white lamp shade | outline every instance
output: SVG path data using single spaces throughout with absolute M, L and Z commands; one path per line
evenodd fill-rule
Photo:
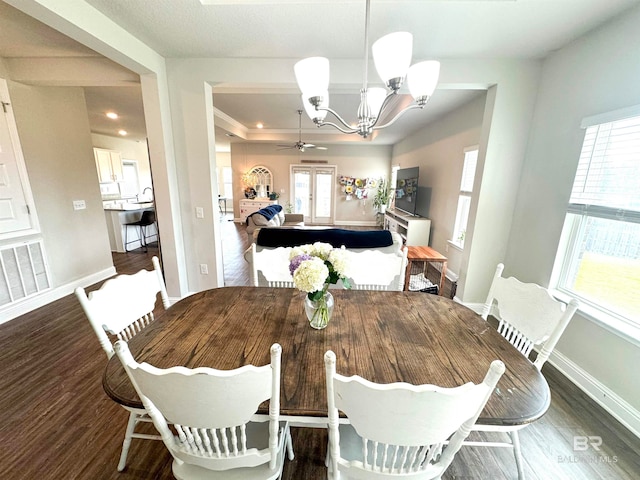
M 294 71 L 298 85 L 301 91 L 307 98 L 320 95 L 328 90 L 330 69 L 328 59 L 324 57 L 310 57 L 297 62 L 294 66 Z
M 421 97 L 430 97 L 433 93 L 436 87 L 438 81 L 440 69 L 440 63 L 437 61 L 425 61 L 412 65 L 409 69 L 407 76 L 408 84 L 410 92 L 414 99 L 417 99 Z
M 392 78 L 404 78 L 411 63 L 412 51 L 412 35 L 408 32 L 396 32 L 384 36 L 377 40 L 372 46 L 372 52 L 376 68 L 379 76 L 386 85 Z
M 386 89 L 379 87 L 367 88 L 367 102 L 371 111 L 372 116 L 377 118 L 380 112 L 381 107 L 387 93 Z
M 315 119 L 324 120 L 327 114 L 327 111 L 321 110 L 316 110 L 314 105 L 311 104 L 308 100 L 309 97 L 303 93 L 302 96 L 302 102 L 304 106 L 305 111 L 309 118 L 313 120 Z M 329 104 L 329 95 L 327 91 L 321 93 L 321 95 L 315 95 L 317 96 L 321 96 L 323 99 L 319 106 L 323 108 L 328 108 Z

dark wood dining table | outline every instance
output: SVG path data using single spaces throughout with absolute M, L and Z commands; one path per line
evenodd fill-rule
M 377 383 L 405 382 L 453 387 L 469 382 L 482 382 L 491 361 L 497 359 L 505 362 L 506 370 L 479 419 L 478 424 L 508 426 L 525 425 L 545 414 L 550 402 L 549 387 L 543 375 L 490 325 L 469 308 L 444 297 L 418 292 L 395 292 L 332 290 L 335 301 L 333 316 L 326 330 L 316 330 L 310 327 L 303 308 L 304 293 L 294 289 L 257 287 L 225 287 L 197 293 L 180 300 L 129 342 L 130 350 L 138 362 L 147 362 L 159 368 L 181 365 L 192 368 L 202 366 L 227 370 L 247 364 L 262 365 L 270 363 L 269 347 L 277 341 L 282 347 L 281 415 L 302 423 L 326 423 L 327 412 L 324 355 L 330 348 L 337 355 L 337 371 L 344 375 L 357 375 Z M 143 407 L 118 359 L 115 355 L 109 361 L 103 376 L 103 387 L 110 398 L 126 406 Z

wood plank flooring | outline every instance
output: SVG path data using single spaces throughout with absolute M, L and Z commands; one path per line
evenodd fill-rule
M 70 295 L 55 302 L 0 326 L 0 479 L 19 480 L 85 479 L 90 480 L 172 479 L 170 456 L 162 443 L 157 441 L 134 440 L 130 449 L 127 468 L 120 474 L 116 469 L 128 413 L 109 399 L 102 390 L 101 379 L 106 357 L 74 296 Z M 551 408 L 542 419 L 521 432 L 522 447 L 525 458 L 525 472 L 529 480 L 640 479 L 640 441 L 550 366 L 544 368 L 553 394 Z M 464 447 L 443 479 L 516 479 L 515 463 L 509 450 Z M 325 430 L 294 428 L 293 433 L 296 460 L 285 463 L 284 480 L 318 480 L 326 478 L 324 463 L 326 448 Z M 243 226 L 223 220 L 223 242 L 226 285 L 248 284 L 249 276 L 242 254 L 247 241 Z M 113 254 L 118 273 L 132 273 L 142 268 L 151 268 L 150 257 L 158 252 L 151 247 L 148 254 L 138 250 L 125 254 Z M 601 450 L 573 451 L 574 435 L 602 436 Z

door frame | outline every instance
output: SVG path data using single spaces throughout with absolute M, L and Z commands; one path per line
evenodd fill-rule
M 6 79 L 0 77 L 0 98 L 6 111 L 0 112 L 5 117 L 9 136 L 18 174 L 18 181 L 20 182 L 26 207 L 28 211 L 27 213 L 30 220 L 30 227 L 28 228 L 4 233 L 0 233 L 0 241 L 15 238 L 41 233 L 39 222 L 25 161 L 19 137 L 17 126 L 13 112 L 8 86 Z
M 312 165 L 306 164 L 291 164 L 289 181 L 290 185 L 290 203 L 293 204 L 295 203 L 294 191 L 295 193 L 294 174 L 296 169 L 305 170 L 310 170 L 310 177 L 311 193 L 309 219 L 305 218 L 305 222 L 312 224 L 327 224 L 331 225 L 335 224 L 336 200 L 336 191 L 337 165 L 317 164 Z M 315 222 L 316 215 L 315 214 L 314 195 L 316 195 L 316 170 L 331 170 L 333 178 L 331 186 L 331 201 L 330 216 L 328 222 Z

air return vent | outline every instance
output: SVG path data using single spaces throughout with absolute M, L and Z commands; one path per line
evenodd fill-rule
M 9 305 L 37 294 L 51 287 L 47 266 L 45 260 L 42 242 L 37 241 L 4 246 L 0 246 L 0 307 Z

